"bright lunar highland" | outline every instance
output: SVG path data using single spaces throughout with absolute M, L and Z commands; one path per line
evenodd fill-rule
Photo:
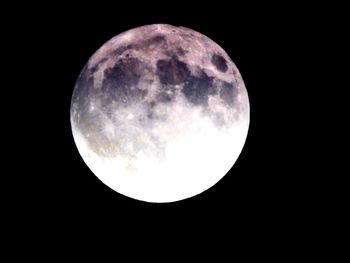
M 135 28 L 120 34 L 106 42 L 88 61 L 78 77 L 72 97 L 70 114 L 73 136 L 79 152 L 88 167 L 103 183 L 119 193 L 132 198 L 149 202 L 173 202 L 194 196 L 208 189 L 220 180 L 234 165 L 245 143 L 249 125 L 249 104 L 248 95 L 242 78 L 236 66 L 226 52 L 217 44 L 207 37 L 191 29 L 163 24 L 155 24 Z

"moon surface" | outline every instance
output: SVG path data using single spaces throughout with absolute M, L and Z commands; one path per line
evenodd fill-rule
M 244 145 L 249 127 L 249 104 L 248 95 L 242 78 L 235 64 L 221 47 L 206 36 L 188 28 L 162 24 L 155 24 L 135 28 L 120 34 L 106 42 L 88 61 L 77 79 L 71 102 L 71 124 L 74 140 L 81 156 L 93 173 L 105 184 L 119 193 L 135 199 L 150 202 L 173 202 L 194 196 L 206 190 L 215 184 L 232 168 Z

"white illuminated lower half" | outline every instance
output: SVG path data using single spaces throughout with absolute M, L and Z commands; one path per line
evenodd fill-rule
M 123 153 L 116 153 L 114 157 L 112 152 L 108 157 L 99 155 L 92 150 L 84 137 L 72 121 L 72 127 L 75 141 L 79 151 L 85 162 L 91 170 L 101 181 L 114 190 L 124 195 L 140 200 L 151 202 L 171 202 L 191 197 L 200 193 L 214 185 L 231 169 L 238 157 L 244 145 L 247 134 L 249 124 L 247 119 L 239 119 L 233 120 L 224 126 L 216 123 L 210 118 L 202 115 L 199 108 L 186 108 L 177 103 L 167 109 L 158 109 L 167 116 L 166 120 L 155 124 L 153 128 L 147 129 L 131 119 L 130 115 L 125 117 L 125 122 L 118 127 L 107 121 L 101 136 L 109 136 L 110 140 L 106 143 L 115 143 L 119 145 L 121 141 L 124 148 Z M 108 148 L 108 145 L 101 144 L 98 146 Z M 125 112 L 138 112 L 130 109 Z

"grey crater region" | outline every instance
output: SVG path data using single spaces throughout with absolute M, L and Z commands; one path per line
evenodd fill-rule
M 85 162 L 99 179 L 117 192 L 136 199 L 152 202 L 169 202 L 184 199 L 202 192 L 213 185 L 224 176 L 236 161 L 244 145 L 249 125 L 249 106 L 248 95 L 240 73 L 231 59 L 221 47 L 207 37 L 191 29 L 163 24 L 156 24 L 135 28 L 120 34 L 108 41 L 90 58 L 78 77 L 71 101 L 71 122 L 74 139 L 80 153 Z

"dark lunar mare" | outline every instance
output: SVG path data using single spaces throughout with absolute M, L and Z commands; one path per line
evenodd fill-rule
M 174 57 L 171 58 L 167 60 L 163 59 L 157 61 L 157 67 L 156 72 L 159 77 L 161 84 L 166 85 L 177 85 L 183 83 L 189 78 L 190 74 L 190 72 L 187 67 L 186 63 L 183 62 Z
M 207 76 L 203 71 L 199 77 L 192 76 L 191 75 L 189 79 L 185 84 L 182 90 L 182 91 L 186 98 L 189 102 L 195 105 L 202 105 L 206 106 L 208 102 L 208 96 L 216 94 L 217 90 L 216 89 L 213 85 L 213 78 L 208 76 Z
M 80 131 L 84 131 L 82 134 L 89 146 L 93 151 L 102 156 L 107 156 L 109 152 L 115 151 L 115 145 L 108 144 L 108 139 L 100 135 L 103 128 L 103 121 L 97 111 L 90 111 L 91 102 L 95 100 L 96 94 L 93 87 L 93 69 L 89 69 L 86 65 L 81 72 L 76 83 L 72 98 L 72 110 L 77 113 L 72 115 L 74 123 Z M 107 147 L 102 149 L 99 145 L 110 145 Z
M 148 91 L 139 89 L 137 85 L 141 76 L 148 67 L 136 58 L 122 58 L 111 68 L 104 69 L 104 77 L 101 89 L 94 89 L 93 74 L 105 60 L 101 60 L 95 67 L 89 68 L 85 66 L 80 75 L 77 81 L 77 85 L 74 91 L 72 99 L 73 106 L 72 109 L 76 109 L 77 114 L 73 115 L 74 122 L 79 130 L 84 131 L 82 134 L 91 149 L 96 153 L 102 156 L 108 156 L 121 150 L 120 143 L 115 140 L 112 143 L 109 138 L 103 135 L 102 131 L 105 127 L 105 118 L 109 116 L 109 108 L 113 102 L 118 102 L 117 105 L 126 105 L 129 101 L 136 102 L 142 99 Z M 92 103 L 96 103 L 99 109 L 91 110 Z M 104 111 L 102 116 L 99 108 Z M 99 145 L 104 145 L 103 149 Z
M 131 101 L 138 101 L 142 99 L 146 96 L 147 92 L 146 90 L 139 89 L 137 85 L 145 67 L 141 61 L 133 57 L 121 59 L 111 68 L 105 69 L 103 82 L 101 92 L 108 95 L 113 100 L 119 103 L 125 104 Z
M 233 105 L 238 94 L 238 91 L 236 87 L 233 83 L 223 82 L 223 83 L 220 89 L 220 96 L 224 101 L 227 105 L 231 106 Z

